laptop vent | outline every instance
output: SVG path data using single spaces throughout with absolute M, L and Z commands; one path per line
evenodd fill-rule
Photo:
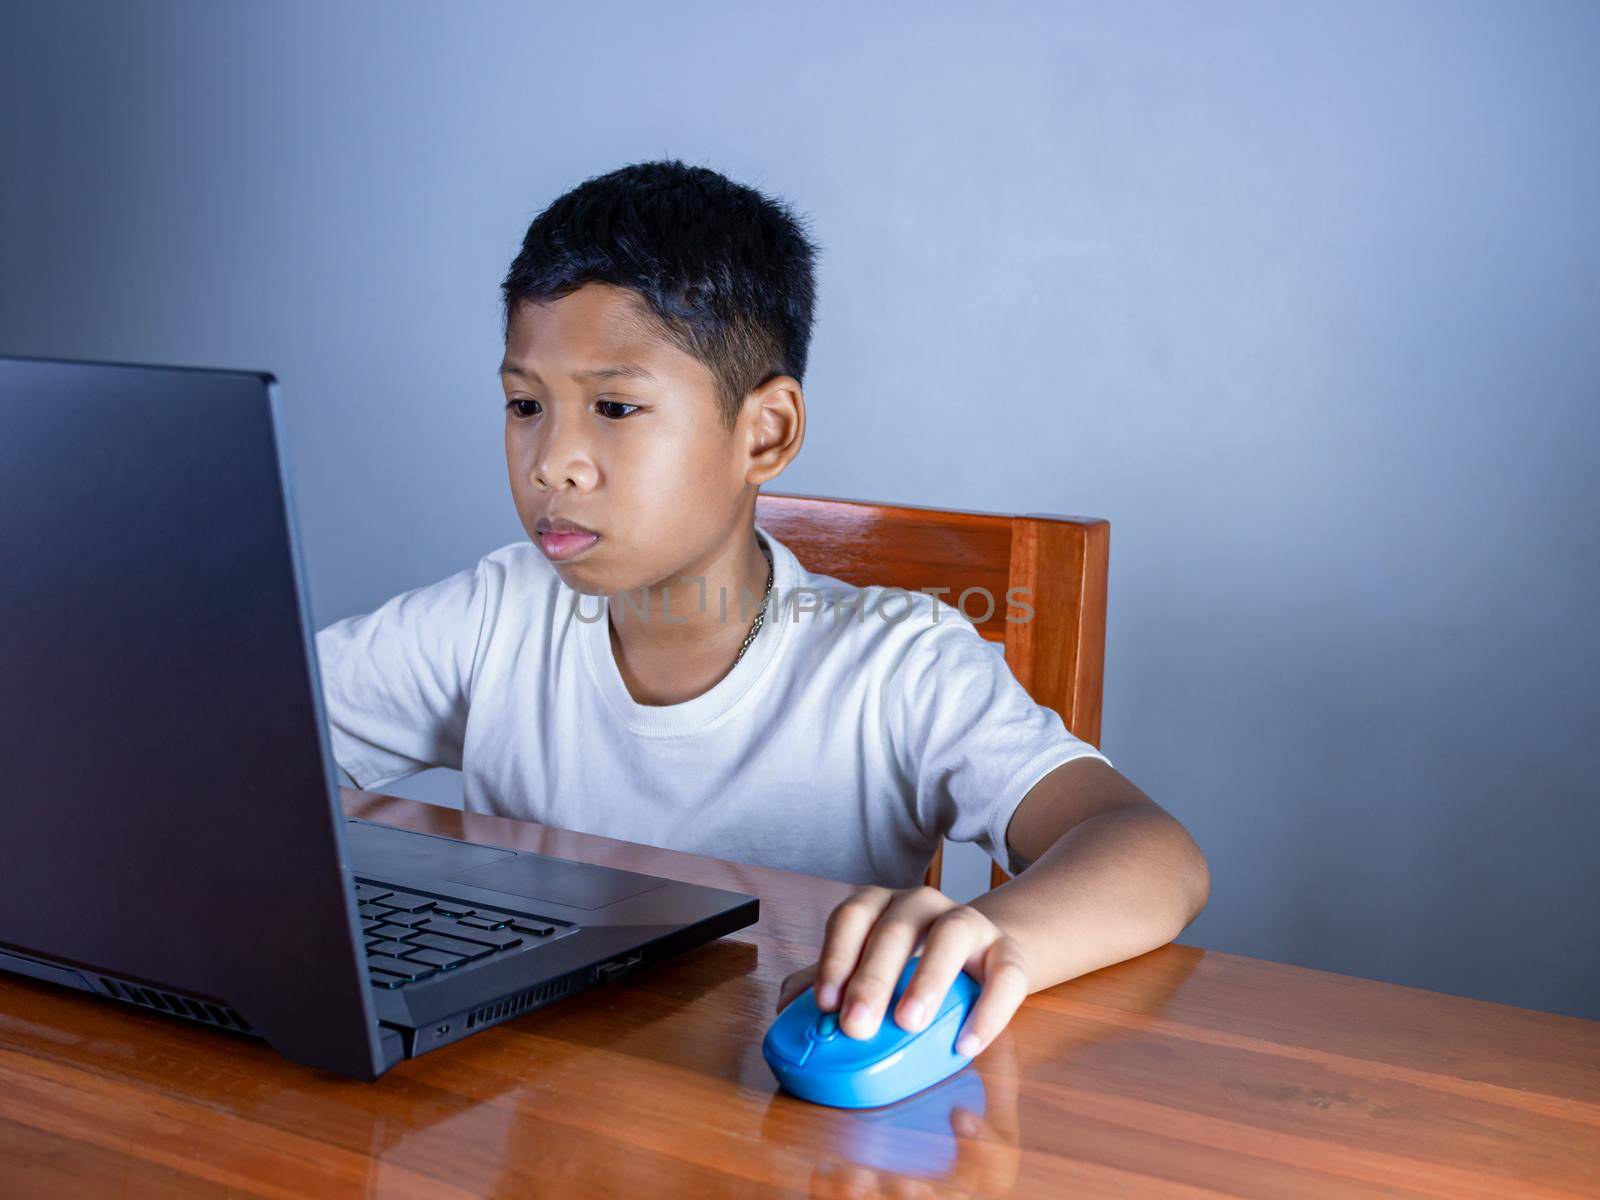
M 109 978 L 102 975 L 99 979 L 107 994 L 115 998 L 157 1010 L 220 1027 L 252 1034 L 256 1032 L 239 1014 L 230 1008 L 205 1001 Z
M 477 1026 L 509 1018 L 536 1006 L 563 996 L 570 990 L 573 979 L 569 976 L 517 994 L 490 1005 L 473 1010 L 467 1015 L 466 1028 L 471 1029 Z

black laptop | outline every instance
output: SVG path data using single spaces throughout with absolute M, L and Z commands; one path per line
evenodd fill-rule
M 343 816 L 325 719 L 281 438 L 275 379 L 260 373 L 0 357 L 0 774 L 6 787 L 0 838 L 0 968 L 200 1023 L 257 1036 L 294 1061 L 371 1081 L 401 1059 L 421 1054 L 755 922 L 759 904 L 750 896 L 514 850 L 425 835 Z

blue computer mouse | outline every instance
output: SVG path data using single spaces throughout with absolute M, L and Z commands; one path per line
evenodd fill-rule
M 876 1035 L 860 1041 L 845 1034 L 839 1027 L 836 1013 L 822 1013 L 809 987 L 777 1016 L 763 1041 L 763 1055 L 782 1087 L 794 1095 L 820 1104 L 848 1108 L 874 1107 L 892 1103 L 941 1081 L 969 1063 L 970 1056 L 959 1054 L 953 1046 L 966 1016 L 980 990 L 980 984 L 965 972 L 959 974 L 930 1022 L 919 1033 L 906 1032 L 894 1021 L 893 1012 L 920 959 L 912 958 L 903 969 Z

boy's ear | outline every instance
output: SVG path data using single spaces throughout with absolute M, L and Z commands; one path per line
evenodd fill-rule
M 805 406 L 800 382 L 788 375 L 777 375 L 768 379 L 746 396 L 740 428 L 745 429 L 749 460 L 746 471 L 746 482 L 754 485 L 763 484 L 778 476 L 801 450 L 805 427 Z

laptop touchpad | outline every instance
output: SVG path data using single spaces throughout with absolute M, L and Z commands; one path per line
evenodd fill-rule
M 434 879 L 450 871 L 457 871 L 512 857 L 513 851 L 474 845 L 453 839 L 348 819 L 344 830 L 353 873 L 377 879 L 415 884 Z
M 471 869 L 449 876 L 452 881 L 531 899 L 535 899 L 586 910 L 597 909 L 662 885 L 661 879 L 596 865 L 576 863 L 522 851 L 516 858 Z

